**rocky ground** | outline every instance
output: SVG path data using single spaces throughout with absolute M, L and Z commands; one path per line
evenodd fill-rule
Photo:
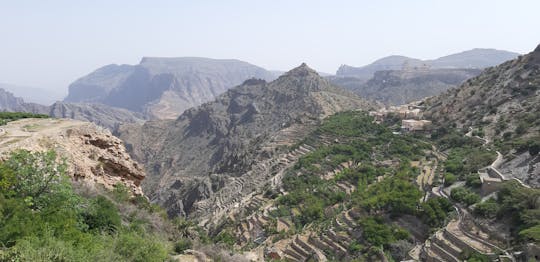
M 145 176 L 142 166 L 132 160 L 126 152 L 122 141 L 112 135 L 108 130 L 91 123 L 65 119 L 24 119 L 11 122 L 4 126 L 0 126 L 0 155 L 5 158 L 8 153 L 14 150 L 23 149 L 31 151 L 41 151 L 54 150 L 61 158 L 65 158 L 69 165 L 68 174 L 76 180 L 82 181 L 91 186 L 101 185 L 109 189 L 113 188 L 117 183 L 123 183 L 134 194 L 143 195 L 140 185 Z

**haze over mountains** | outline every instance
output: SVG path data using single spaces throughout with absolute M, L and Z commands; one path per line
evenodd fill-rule
M 436 95 L 452 87 L 459 85 L 465 80 L 480 73 L 482 68 L 494 66 L 518 56 L 520 54 L 492 49 L 474 49 L 442 57 L 432 60 L 423 60 L 401 56 L 391 56 L 380 59 L 368 65 L 361 67 L 341 66 L 334 77 L 329 78 L 333 83 L 344 87 L 364 97 L 373 99 L 389 105 L 397 105 L 419 100 L 425 97 Z
M 375 72 L 386 70 L 404 70 L 418 68 L 441 69 L 464 69 L 481 69 L 487 67 L 493 66 L 514 58 L 520 54 L 502 50 L 477 48 L 470 50 L 445 56 L 431 60 L 424 60 L 397 55 L 390 56 L 379 59 L 368 65 L 360 67 L 355 67 L 346 65 L 342 65 L 336 72 L 336 76 L 344 76 L 354 77 L 366 81 L 373 76 Z
M 187 57 L 177 58 L 166 58 L 144 57 L 138 65 L 111 65 L 105 66 L 83 77 L 71 84 L 65 102 L 76 102 L 99 103 L 127 109 L 131 111 L 144 114 L 152 118 L 173 119 L 179 116 L 184 110 L 212 100 L 218 95 L 252 77 L 271 80 L 275 77 L 272 73 L 262 68 L 237 60 L 223 60 L 204 58 Z

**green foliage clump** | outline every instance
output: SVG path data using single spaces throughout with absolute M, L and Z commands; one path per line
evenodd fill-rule
M 359 222 L 363 231 L 363 236 L 369 244 L 376 246 L 385 246 L 398 240 L 406 239 L 409 237 L 409 233 L 405 230 L 396 226 L 390 226 L 384 223 L 381 217 L 369 217 L 371 218 L 364 219 Z
M 453 207 L 449 200 L 445 198 L 441 197 L 429 198 L 426 202 L 421 204 L 421 209 L 420 216 L 424 222 L 432 227 L 439 227 L 444 225 L 448 217 L 448 213 L 452 211 Z
M 480 196 L 466 188 L 462 187 L 456 187 L 458 188 L 453 188 L 451 191 L 451 198 L 459 202 L 467 205 L 471 205 L 476 203 L 480 201 Z
M 103 196 L 99 196 L 91 201 L 90 206 L 83 215 L 85 224 L 89 226 L 89 230 L 95 230 L 99 232 L 114 232 L 120 227 L 121 223 L 121 218 L 115 205 L 109 200 Z
M 21 119 L 28 118 L 49 118 L 49 116 L 47 115 L 41 114 L 37 114 L 22 112 L 0 112 L 0 125 L 5 125 L 9 122 Z
M 457 177 L 454 174 L 450 173 L 446 173 L 444 176 L 444 184 L 445 186 L 449 186 L 456 182 L 457 181 Z
M 499 217 L 508 216 L 512 217 L 512 222 L 511 229 L 523 240 L 531 240 L 539 243 L 540 239 L 538 234 L 540 227 L 540 205 L 538 201 L 540 198 L 540 189 L 530 188 L 525 188 L 515 181 L 511 181 L 505 183 L 499 192 L 497 201 L 500 206 L 498 214 Z
M 497 201 L 492 198 L 489 199 L 476 205 L 474 211 L 477 215 L 487 218 L 495 218 L 498 213 L 500 210 L 500 206 L 497 202 Z
M 394 215 L 409 214 L 415 214 L 418 202 L 422 195 L 420 191 L 410 180 L 413 174 L 412 169 L 408 164 L 403 164 L 395 175 L 372 185 L 368 189 L 358 193 L 353 200 L 354 203 L 370 211 L 374 211 L 381 210 L 389 212 Z
M 7 160 L 0 164 L 0 261 L 163 261 L 167 258 L 170 248 L 167 240 L 162 236 L 149 230 L 142 230 L 133 226 L 129 220 L 124 220 L 125 226 L 116 204 L 104 196 L 84 197 L 76 193 L 65 173 L 67 167 L 64 161 L 59 160 L 54 152 L 33 153 L 26 151 L 13 152 Z

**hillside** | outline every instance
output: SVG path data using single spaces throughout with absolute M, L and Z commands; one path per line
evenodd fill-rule
M 540 45 L 533 52 L 504 63 L 498 66 L 486 69 L 478 76 L 468 80 L 459 87 L 425 101 L 426 109 L 425 116 L 442 126 L 447 126 L 451 123 L 465 132 L 472 130 L 473 134 L 480 136 L 495 144 L 498 149 L 507 155 L 509 159 L 515 159 L 502 165 L 502 168 L 514 176 L 519 177 L 533 185 L 539 186 L 540 167 L 537 159 L 526 150 L 534 149 L 540 136 L 540 70 Z
M 282 150 L 302 139 L 323 117 L 345 110 L 372 108 L 373 105 L 347 92 L 333 86 L 304 64 L 269 83 L 262 80 L 251 79 L 221 95 L 214 101 L 184 112 L 176 121 L 150 121 L 139 127 L 132 125 L 122 126 L 119 131 L 120 136 L 132 150 L 132 154 L 147 167 L 148 178 L 143 185 L 146 194 L 154 201 L 164 206 L 172 216 L 187 215 L 198 217 L 200 223 L 209 222 L 203 219 L 212 217 L 212 224 L 225 213 L 234 210 L 234 205 L 270 184 L 270 180 L 284 168 L 276 160 Z
M 218 95 L 252 77 L 270 80 L 274 78 L 274 74 L 262 68 L 237 60 L 214 59 L 190 57 L 172 58 L 144 57 L 138 65 L 111 65 L 105 66 L 79 79 L 70 85 L 68 95 L 64 102 L 75 102 L 100 103 L 111 106 L 123 108 L 138 113 L 142 113 L 151 118 L 168 119 L 173 119 L 177 117 L 185 110 L 212 100 Z
M 398 105 L 405 104 L 442 93 L 448 89 L 457 86 L 467 79 L 475 76 L 480 73 L 480 69 L 418 69 L 416 70 L 387 70 L 375 72 L 373 77 L 364 83 L 361 79 L 354 77 L 333 77 L 329 80 L 334 84 L 350 90 L 363 97 L 379 101 L 387 105 Z

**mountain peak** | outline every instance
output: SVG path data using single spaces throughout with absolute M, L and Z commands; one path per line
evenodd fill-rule
M 533 52 L 538 53 L 540 53 L 540 43 Z
M 313 76 L 320 77 L 318 73 L 307 65 L 306 63 L 302 63 L 301 65 L 295 68 L 294 68 L 286 73 L 285 76 L 301 76 L 303 77 L 312 75 L 310 76 Z

